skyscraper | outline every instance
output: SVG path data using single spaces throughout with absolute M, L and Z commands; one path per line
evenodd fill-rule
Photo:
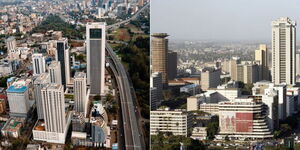
M 259 49 L 255 50 L 255 61 L 259 62 L 259 80 L 269 80 L 269 76 L 268 61 L 268 54 L 267 45 L 263 44 L 262 43 L 259 47 Z
M 168 84 L 168 76 L 167 72 L 168 66 L 167 67 L 168 59 L 168 39 L 165 38 L 168 36 L 166 33 L 155 33 L 152 35 L 151 42 L 151 57 L 152 73 L 154 72 L 158 72 L 162 73 L 162 82 L 165 86 L 166 85 Z
M 32 56 L 33 71 L 33 75 L 38 75 L 45 72 L 46 71 L 45 60 L 45 56 L 44 58 L 43 54 L 39 53 L 34 53 Z
M 87 54 L 87 84 L 90 85 L 90 93 L 95 95 L 98 94 L 104 94 L 105 74 L 105 49 L 106 37 L 105 39 L 106 33 L 106 23 L 100 22 L 95 22 L 91 23 L 86 24 L 86 34 Z
M 168 66 L 167 70 L 168 70 L 167 72 L 168 76 L 168 80 L 174 80 L 172 79 L 176 78 L 177 74 L 177 53 L 175 52 L 168 52 L 168 63 L 167 67 Z
M 59 61 L 61 66 L 61 74 L 62 84 L 65 86 L 70 83 L 70 61 L 69 52 L 68 39 L 66 38 L 62 38 L 58 40 L 57 41 L 57 46 L 56 57 L 56 61 Z
M 62 84 L 61 73 L 61 67 L 60 69 L 61 66 L 59 61 L 52 61 L 51 64 L 50 63 L 48 70 L 49 68 L 50 80 L 51 83 Z
M 296 75 L 300 75 L 300 53 L 297 53 L 296 56 Z
M 296 63 L 295 59 L 296 37 L 296 22 L 293 21 L 286 17 L 282 17 L 272 22 L 272 81 L 276 84 L 284 83 L 291 84 L 295 84 L 295 78 L 296 70 L 295 63 Z
M 87 103 L 87 99 L 86 94 L 87 96 L 86 78 L 86 74 L 83 72 L 76 72 L 74 78 L 74 94 L 75 108 L 76 112 L 85 112 L 85 108 Z
M 43 109 L 42 97 L 41 93 L 41 89 L 46 86 L 46 85 L 50 83 L 50 78 L 48 73 L 43 73 L 39 75 L 34 81 L 34 92 L 36 101 L 36 105 L 37 109 L 38 119 L 42 119 L 44 118 Z
M 50 84 L 41 89 L 42 97 L 43 108 L 45 124 L 45 129 L 48 133 L 49 132 L 63 133 L 65 129 L 66 125 L 66 120 L 64 94 L 64 90 L 62 85 L 58 84 Z
M 16 48 L 16 41 L 15 37 L 12 36 L 10 37 L 7 39 L 6 39 L 5 43 L 6 41 L 6 45 L 9 58 L 13 58 L 12 54 L 13 52 Z
M 163 95 L 162 90 L 163 89 L 162 82 L 162 77 L 161 73 L 157 72 L 153 73 L 152 72 L 150 79 L 150 89 L 151 99 L 150 97 L 151 101 L 151 110 L 156 110 L 160 104 L 163 99 Z

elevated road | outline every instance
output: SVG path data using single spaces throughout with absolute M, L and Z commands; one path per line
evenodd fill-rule
M 135 92 L 130 83 L 130 78 L 129 78 L 123 65 L 117 57 L 113 50 L 107 42 L 106 45 L 106 51 L 108 55 L 110 58 L 106 61 L 110 63 L 110 67 L 112 70 L 116 79 L 119 90 L 121 105 L 123 124 L 125 142 L 125 146 L 126 150 L 142 150 L 146 149 L 145 145 L 144 136 L 142 130 L 142 126 L 140 120 L 140 113 L 138 109 L 137 108 L 137 104 L 135 96 Z
M 115 29 L 119 27 L 120 27 L 120 25 L 126 24 L 130 22 L 131 20 L 135 20 L 140 14 L 142 12 L 148 7 L 150 6 L 150 3 L 148 3 L 145 5 L 134 14 L 134 15 L 127 19 L 111 25 L 109 25 L 105 28 L 107 28 L 107 30 Z

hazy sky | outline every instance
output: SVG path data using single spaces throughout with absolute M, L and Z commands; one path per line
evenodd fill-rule
M 262 40 L 267 41 L 271 41 L 271 21 L 280 17 L 284 17 L 286 16 L 299 23 L 297 33 L 298 37 L 297 42 L 300 37 L 299 31 L 300 27 L 300 0 L 151 0 L 151 33 L 162 32 L 168 33 L 170 35 L 170 39 L 195 40 L 218 40 L 241 41 L 258 41 Z

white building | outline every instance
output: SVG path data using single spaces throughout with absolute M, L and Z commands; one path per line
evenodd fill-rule
M 6 39 L 6 45 L 9 58 L 11 58 L 12 60 L 13 56 L 12 55 L 14 50 L 16 49 L 16 41 L 15 37 L 11 37 L 13 36 L 9 37 L 10 38 Z
M 272 21 L 272 81 L 276 84 L 284 83 L 291 84 L 295 84 L 296 66 L 295 67 L 296 59 L 295 61 L 296 43 L 296 22 L 286 17 L 282 17 L 274 21 Z
M 263 102 L 257 102 L 251 98 L 238 98 L 233 101 L 221 102 L 219 104 L 219 128 L 220 130 L 219 135 L 216 136 L 217 139 L 224 139 L 227 137 L 230 139 L 248 140 L 259 139 L 273 138 L 271 131 L 268 126 L 266 118 L 264 114 L 262 114 L 263 110 Z
M 45 72 L 46 70 L 45 58 L 42 53 L 34 53 L 32 56 L 33 71 L 33 75 L 38 75 Z
M 61 67 L 60 69 L 61 66 L 59 61 L 52 61 L 48 68 L 50 76 L 50 79 L 51 83 L 62 84 L 61 73 Z
M 86 34 L 87 54 L 87 82 L 89 86 L 90 84 L 90 93 L 93 94 L 98 94 L 103 95 L 104 93 L 105 79 L 105 58 L 106 30 L 106 23 L 100 22 L 95 22 L 91 23 L 87 23 L 86 28 Z
M 34 127 L 33 132 L 33 138 L 34 140 L 45 141 L 51 143 L 55 143 L 64 144 L 66 139 L 67 133 L 71 120 L 71 114 L 68 109 L 65 105 L 64 94 L 64 89 L 62 85 L 60 84 L 50 84 L 45 87 L 43 87 L 41 91 L 42 95 L 43 110 L 44 116 L 44 121 L 42 120 L 38 120 Z
M 192 125 L 192 121 L 191 114 L 188 112 L 184 110 L 170 110 L 167 108 L 165 109 L 161 109 L 154 111 L 150 111 L 150 135 L 155 135 L 159 133 L 160 132 L 165 133 L 169 132 L 173 134 L 174 135 L 178 135 L 187 136 L 188 132 L 188 130 Z
M 20 80 L 15 82 L 10 86 L 9 86 L 7 90 L 6 89 L 8 101 L 9 102 L 10 116 L 19 117 L 27 117 L 27 114 L 30 109 L 31 105 L 29 99 L 29 88 L 25 80 Z
M 85 116 L 86 115 L 88 100 L 87 91 L 86 78 L 86 74 L 83 72 L 76 72 L 74 78 L 74 94 L 75 108 L 76 112 L 84 112 Z
M 38 119 L 43 119 L 44 117 L 43 111 L 43 107 L 42 98 L 41 89 L 47 85 L 50 84 L 50 77 L 48 73 L 43 73 L 38 76 L 37 77 L 34 81 L 34 90 L 36 105 L 37 109 Z

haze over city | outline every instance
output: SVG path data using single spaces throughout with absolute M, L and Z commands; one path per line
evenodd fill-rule
M 202 40 L 225 41 L 251 41 L 270 42 L 271 38 L 271 21 L 279 17 L 288 17 L 297 22 L 300 22 L 300 8 L 299 10 L 300 1 L 269 0 L 259 1 L 261 0 L 253 0 L 249 1 L 245 0 L 228 0 L 224 1 L 214 0 L 188 0 L 184 1 L 172 0 L 153 0 L 151 3 L 151 33 L 165 32 L 169 34 L 171 40 Z

